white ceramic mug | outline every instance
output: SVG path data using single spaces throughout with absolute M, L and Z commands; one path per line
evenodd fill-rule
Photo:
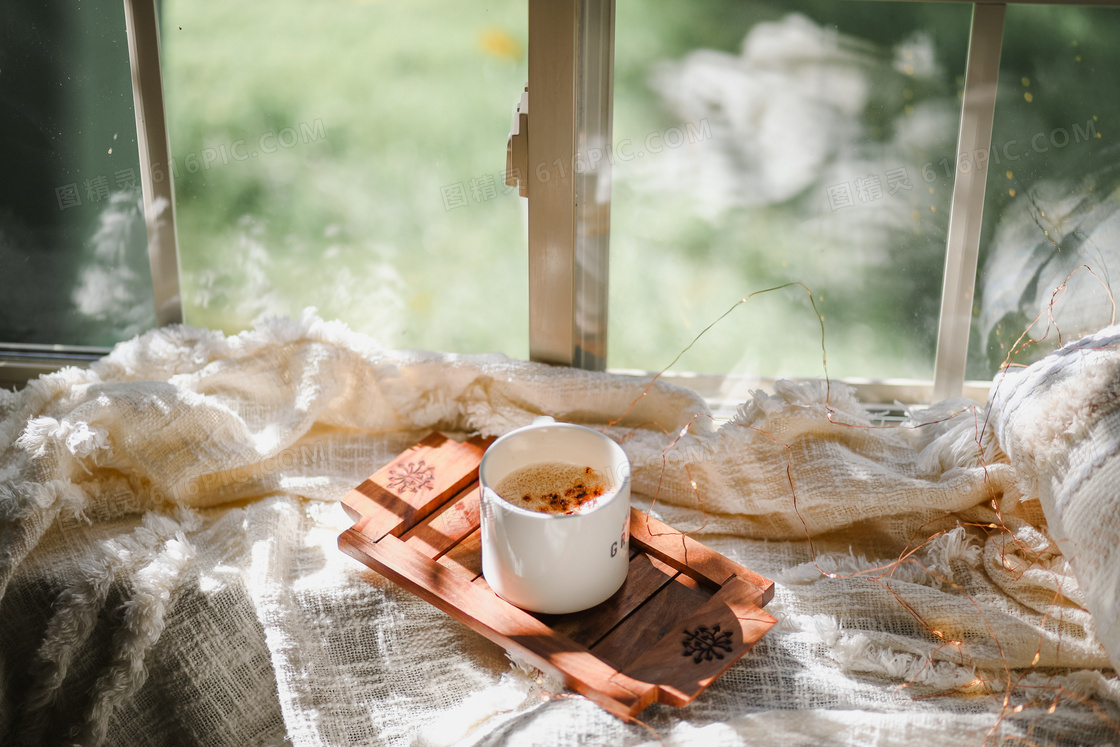
M 592 429 L 539 416 L 533 424 L 514 430 L 497 439 L 484 454 L 479 469 L 483 576 L 491 588 L 505 600 L 526 610 L 554 614 L 574 612 L 595 606 L 613 595 L 625 581 L 629 562 L 630 466 L 624 451 L 612 439 Z M 494 489 L 509 473 L 532 464 L 557 461 L 592 467 L 608 478 L 608 491 L 585 510 L 570 514 L 549 514 L 517 506 L 501 497 Z

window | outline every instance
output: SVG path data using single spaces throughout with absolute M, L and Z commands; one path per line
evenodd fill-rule
M 1064 342 L 1108 324 L 1113 318 L 1111 279 L 1120 267 L 1118 232 L 1115 123 L 1120 122 L 1120 102 L 1110 88 L 1108 72 L 1120 65 L 1120 53 L 1113 41 L 1120 22 L 1118 9 L 1015 5 L 1008 7 L 988 169 L 987 189 L 968 365 L 970 377 L 989 377 L 1014 352 L 1017 362 L 1030 362 Z M 1050 332 L 1042 343 L 1021 348 L 1020 333 L 1030 324 L 1035 338 Z
M 999 73 L 1006 8 L 999 3 L 739 3 L 705 15 L 721 25 L 694 24 L 706 50 L 687 52 L 646 77 L 664 98 L 661 121 L 646 119 L 646 158 L 639 167 L 615 160 L 613 279 L 611 314 L 616 326 L 607 360 L 650 371 L 649 357 L 667 361 L 692 338 L 681 327 L 699 331 L 742 294 L 809 278 L 816 309 L 760 299 L 740 327 L 712 339 L 707 353 L 718 371 L 820 376 L 820 352 L 812 343 L 819 309 L 828 327 L 830 374 L 853 378 L 916 377 L 931 384 L 876 388 L 872 398 L 930 401 L 966 393 L 979 398 L 1002 359 L 975 354 L 983 310 L 1017 281 L 1016 293 L 1046 278 L 1071 262 L 1069 246 L 1054 246 L 1053 231 L 1036 224 L 1037 204 L 1019 223 L 1037 228 L 1041 245 L 1061 262 L 1037 251 L 1011 284 L 1001 282 L 998 264 L 976 286 L 978 259 L 996 255 L 981 243 L 981 231 L 1015 219 L 985 210 L 995 105 L 1014 72 Z M 1082 57 L 1097 65 L 1109 62 L 1113 10 L 1069 7 L 1024 8 L 1010 6 L 1023 46 L 1012 48 L 1021 61 L 1024 49 L 1062 49 L 1058 62 L 1038 72 L 1049 92 L 1047 116 L 1062 121 L 1089 105 L 1106 125 L 1110 117 L 1088 81 L 1088 66 L 1075 67 L 1077 44 L 1093 48 Z M 1099 309 L 1091 323 L 1082 319 L 1085 305 L 1111 306 L 1108 252 L 1096 248 L 1096 273 L 1084 273 L 1099 289 L 1095 303 L 1079 292 L 1068 299 L 1067 337 L 1108 323 Z M 649 2 L 626 19 L 620 10 L 615 70 L 616 106 L 627 75 L 624 30 L 648 22 Z M 739 51 L 725 40 L 737 10 L 754 15 Z M 910 186 L 910 236 L 906 236 L 906 211 L 880 197 Z M 798 105 L 818 120 L 802 128 L 787 112 Z M 630 39 L 642 52 L 665 41 L 649 33 Z M 1070 128 L 1051 122 L 1043 134 L 1076 139 Z M 1108 158 L 1100 143 L 1088 144 L 1088 159 Z M 707 158 L 685 147 L 710 138 Z M 1106 206 L 1085 223 L 1082 232 L 1111 213 Z M 627 123 L 621 114 L 615 121 L 616 145 Z M 1028 185 L 1040 178 L 1034 170 L 1019 169 Z M 663 158 L 667 133 L 679 150 Z M 797 267 L 783 267 L 791 251 L 800 253 Z M 1037 203 L 1037 190 L 1026 187 L 1029 204 Z M 655 341 L 667 329 L 676 342 Z M 981 380 L 966 386 L 966 369 Z M 737 377 L 714 376 L 722 387 Z M 679 10 L 686 28 L 692 16 Z M 679 121 L 663 120 L 668 109 Z M 767 107 L 778 99 L 788 108 Z
M 1115 67 L 1109 40 L 1117 18 L 1112 8 L 927 2 L 708 1 L 688 8 L 666 1 L 532 0 L 512 0 L 480 9 L 443 2 L 213 4 L 166 0 L 158 7 L 170 150 L 162 127 L 159 76 L 151 87 L 156 13 L 152 0 L 126 2 L 140 120 L 112 158 L 132 147 L 146 193 L 133 197 L 131 242 L 100 277 L 155 301 L 101 316 L 111 330 L 83 339 L 46 327 L 37 343 L 4 329 L 8 362 L 30 355 L 93 356 L 103 345 L 184 312 L 187 323 L 236 331 L 263 313 L 293 313 L 310 304 L 393 347 L 482 351 L 621 370 L 658 371 L 740 297 L 765 289 L 729 315 L 678 364 L 704 394 L 740 397 L 736 383 L 758 377 L 822 375 L 818 312 L 824 317 L 829 375 L 861 383 L 890 378 L 889 388 L 864 387 L 865 399 L 925 401 L 961 393 L 984 396 L 964 379 L 989 380 L 1023 326 L 1048 303 L 1048 289 L 1084 263 L 1095 270 L 1075 272 L 1058 318 L 1065 338 L 1109 321 L 1110 124 L 1115 118 L 1104 72 Z M 62 323 L 75 325 L 80 299 L 103 304 L 125 296 L 74 291 L 76 271 L 50 269 L 72 285 L 42 303 L 63 303 Z M 528 79 L 527 153 L 506 164 L 510 110 Z M 558 58 L 571 94 L 568 130 L 550 136 L 548 111 L 567 95 L 543 83 Z M 87 252 L 100 224 L 91 217 L 65 245 Z M 524 182 L 531 189 L 555 203 L 543 212 L 517 197 Z M 27 264 L 47 255 L 14 254 L 11 225 L 3 229 L 6 251 Z M 6 9 L 9 29 L 35 22 L 24 10 Z M 558 224 L 571 241 L 557 253 Z M 555 152 L 531 152 L 550 138 Z
M 673 359 L 697 334 L 748 293 L 780 288 L 751 298 L 712 328 L 677 364 L 685 370 L 749 377 L 823 376 L 820 315 L 824 317 L 829 376 L 932 380 L 954 168 L 945 173 L 938 161 L 951 162 L 958 134 L 971 8 L 957 3 L 775 2 L 712 4 L 702 13 L 680 13 L 669 3 L 620 4 L 616 48 L 616 130 L 630 157 L 616 157 L 612 244 L 612 367 L 656 370 Z M 926 163 L 939 169 L 933 181 L 922 177 Z M 668 18 L 677 33 L 665 33 Z
M 65 2 L 9 2 L 0 7 L 0 102 L 5 146 L 0 158 L 5 179 L 0 184 L 0 291 L 5 301 L 0 316 L 0 339 L 26 353 L 49 352 L 58 344 L 74 349 L 98 349 L 156 325 L 141 184 L 142 180 L 123 5 L 119 2 L 94 3 L 77 13 Z
M 32 377 L 67 364 L 82 364 L 103 355 L 111 344 L 154 326 L 181 320 L 174 227 L 174 204 L 170 179 L 163 179 L 157 164 L 166 162 L 167 145 L 162 110 L 154 4 L 148 0 L 100 1 L 80 6 L 55 1 L 7 3 L 0 12 L 0 106 L 6 147 L 0 155 L 8 179 L 0 191 L 0 252 L 3 256 L 4 311 L 0 313 L 0 383 L 20 385 Z

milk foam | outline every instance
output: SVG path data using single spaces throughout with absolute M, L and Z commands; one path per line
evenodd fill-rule
M 571 514 L 595 505 L 600 497 L 610 491 L 610 483 L 602 473 L 588 466 L 562 462 L 541 462 L 517 469 L 500 480 L 496 487 L 496 492 L 511 504 L 527 509 L 550 514 Z

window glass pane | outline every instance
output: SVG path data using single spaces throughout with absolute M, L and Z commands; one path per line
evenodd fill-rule
M 139 159 L 123 4 L 118 0 L 95 0 L 79 5 L 61 0 L 24 0 L 0 4 L 0 162 L 0 295 L 0 343 L 106 346 L 155 325 L 141 192 Z
M 176 193 L 185 316 L 189 323 L 235 331 L 265 313 L 293 314 L 314 305 L 325 318 L 340 318 L 391 346 L 464 351 L 500 350 L 519 357 L 527 355 L 526 205 L 503 181 L 510 117 L 527 80 L 527 11 L 523 0 L 478 5 L 430 0 L 403 3 L 279 0 L 227 3 L 214 0 L 165 0 L 162 5 L 164 73 Z
M 810 288 L 823 319 L 830 376 L 932 378 L 948 216 L 971 6 L 956 3 L 772 2 L 646 0 L 618 5 L 616 49 L 610 366 L 658 371 L 701 330 L 747 294 L 790 282 Z M 684 357 L 677 368 L 705 373 L 819 377 L 822 373 L 821 328 L 805 290 L 795 286 L 752 298 L 723 320 Z
M 1109 324 L 1113 310 L 1110 281 L 1120 269 L 1120 201 L 1117 195 L 1120 155 L 1113 135 L 1120 120 L 1120 101 L 1116 94 L 1115 70 L 1120 69 L 1120 49 L 1115 42 L 1120 28 L 1120 10 L 1111 8 L 1008 5 L 988 177 L 968 372 L 970 379 L 990 378 L 1013 352 L 1015 363 L 1028 363 L 1060 344 Z M 1052 316 L 1048 339 L 1015 352 L 1017 339 L 1037 317 L 1030 336 L 1041 339 Z M 1054 294 L 1068 280 L 1064 293 Z

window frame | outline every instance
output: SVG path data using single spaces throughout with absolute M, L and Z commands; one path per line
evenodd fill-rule
M 609 272 L 609 232 L 611 159 L 603 157 L 603 148 L 612 143 L 615 0 L 528 0 L 528 83 L 522 99 L 529 103 L 527 127 L 519 130 L 525 160 L 510 164 L 528 204 L 529 302 L 529 352 L 530 360 L 594 370 L 606 369 Z
M 148 238 L 148 250 L 157 327 L 182 323 L 184 318 L 180 287 L 180 269 L 175 217 L 174 181 L 170 169 L 170 147 L 164 103 L 160 52 L 159 19 L 154 0 L 123 0 L 124 4 L 133 86 L 133 93 L 142 180 L 143 201 Z

